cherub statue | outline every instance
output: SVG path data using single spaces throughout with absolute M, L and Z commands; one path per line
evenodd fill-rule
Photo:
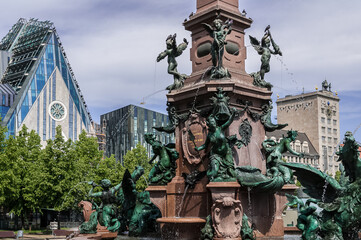
M 151 184 L 165 185 L 172 180 L 175 175 L 175 171 L 177 167 L 176 161 L 179 157 L 178 153 L 175 149 L 175 144 L 170 143 L 164 146 L 160 141 L 156 140 L 154 134 L 150 133 L 146 133 L 144 136 L 146 142 L 151 145 L 154 154 L 149 163 L 152 163 L 159 156 L 159 161 L 154 165 L 149 174 L 149 180 Z
M 302 231 L 302 239 L 305 240 L 314 240 L 319 239 L 317 235 L 317 234 L 320 229 L 320 221 L 318 220 L 318 216 L 316 212 L 317 208 L 316 206 L 311 206 L 311 203 L 317 204 L 320 201 L 313 198 L 309 198 L 305 203 L 300 199 L 296 196 L 291 195 L 286 193 L 287 198 L 289 202 L 288 201 L 287 205 L 290 206 L 297 204 L 299 207 L 300 214 L 298 217 L 296 226 Z
M 184 80 L 189 77 L 185 74 L 180 74 L 177 69 L 178 64 L 176 60 L 176 57 L 180 56 L 187 47 L 188 45 L 188 41 L 184 38 L 182 43 L 177 46 L 176 41 L 176 34 L 172 35 L 169 35 L 166 40 L 166 50 L 165 50 L 159 54 L 157 58 L 157 62 L 161 61 L 163 59 L 168 56 L 168 73 L 174 76 L 174 83 L 166 88 L 169 91 L 183 87 L 184 83 Z
M 267 161 L 266 166 L 269 171 L 272 167 L 276 167 L 283 175 L 283 177 L 285 181 L 285 183 L 289 182 L 290 184 L 292 181 L 292 171 L 288 168 L 279 164 L 282 160 L 282 154 L 288 151 L 293 154 L 302 158 L 304 155 L 303 153 L 299 153 L 293 150 L 290 145 L 291 142 L 295 141 L 296 138 L 298 134 L 297 131 L 290 130 L 287 134 L 287 137 L 283 137 L 280 141 L 279 143 L 278 143 L 271 139 L 266 139 L 268 140 L 263 141 L 262 145 L 266 152 Z
M 262 38 L 261 43 L 255 38 L 249 35 L 251 44 L 261 57 L 261 64 L 260 71 L 256 73 L 252 73 L 249 75 L 253 76 L 254 80 L 254 85 L 262 87 L 270 88 L 274 87 L 270 83 L 265 81 L 264 78 L 265 73 L 269 72 L 270 70 L 270 62 L 271 54 L 275 55 L 279 55 L 282 56 L 282 53 L 279 47 L 274 41 L 271 34 L 270 30 L 270 25 L 268 25 L 265 30 L 265 34 Z M 270 47 L 271 43 L 274 50 L 273 51 Z
M 226 36 L 231 33 L 232 28 L 231 27 L 233 20 L 227 20 L 224 24 L 221 19 L 215 19 L 213 22 L 213 27 L 206 23 L 202 23 L 203 27 L 207 30 L 211 37 L 214 39 L 212 44 L 211 51 L 212 58 L 213 68 L 211 72 L 211 79 L 217 79 L 227 77 L 231 77 L 227 69 L 223 68 L 223 57 L 225 45 L 227 44 L 226 40 Z
M 93 189 L 97 186 L 93 181 L 88 182 L 92 187 L 88 194 L 89 197 L 101 198 L 101 203 L 99 207 L 96 205 L 96 212 L 91 215 L 96 214 L 100 225 L 108 228 L 106 229 L 112 232 L 116 232 L 120 227 L 120 223 L 117 217 L 116 194 L 121 187 L 121 183 L 111 188 L 111 181 L 107 179 L 102 179 L 100 186 L 104 189 L 100 192 L 93 193 Z M 85 231 L 88 231 L 89 229 L 84 228 Z M 95 224 L 95 229 L 91 230 L 93 231 L 97 228 Z
M 204 144 L 200 146 L 195 148 L 196 152 L 205 149 L 207 149 L 210 145 L 210 163 L 209 168 L 207 171 L 207 175 L 210 181 L 235 181 L 235 170 L 231 146 L 230 148 L 229 139 L 225 135 L 225 130 L 230 126 L 234 119 L 237 110 L 233 107 L 232 113 L 228 120 L 224 123 L 218 125 L 215 118 L 212 114 L 207 118 L 208 134 L 206 140 Z

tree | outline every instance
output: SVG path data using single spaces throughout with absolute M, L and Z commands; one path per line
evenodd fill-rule
M 44 200 L 46 197 L 46 203 L 44 207 L 54 208 L 58 210 L 63 208 L 63 204 L 67 194 L 77 182 L 79 178 L 76 166 L 76 155 L 71 139 L 65 141 L 62 135 L 61 126 L 56 126 L 56 134 L 53 140 L 49 139 L 45 148 L 42 153 L 41 157 L 44 176 L 44 183 L 41 188 Z
M 11 137 L 5 141 L 4 147 L 6 146 L 1 153 L 1 188 L 2 195 L 0 203 L 12 212 L 21 217 L 22 224 L 24 227 L 26 218 L 31 216 L 31 213 L 41 208 L 43 203 L 39 197 L 37 189 L 41 181 L 40 177 L 41 175 L 40 169 L 38 166 L 41 149 L 40 138 L 34 131 L 28 132 L 27 128 L 24 124 L 17 137 Z
M 145 172 L 144 173 L 143 177 L 138 180 L 136 187 L 137 191 L 144 191 L 146 187 L 147 188 L 148 184 L 146 180 L 152 167 L 148 162 L 149 162 L 149 160 L 147 152 L 145 147 L 138 143 L 136 147 L 132 150 L 128 151 L 124 157 L 124 168 L 128 169 L 131 173 L 134 171 L 136 166 L 141 166 L 143 167 Z

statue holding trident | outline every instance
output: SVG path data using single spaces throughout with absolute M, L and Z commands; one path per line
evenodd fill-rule
M 264 36 L 262 38 L 261 43 L 255 38 L 249 35 L 251 44 L 261 57 L 261 64 L 260 71 L 255 73 L 251 73 L 250 75 L 254 78 L 254 85 L 257 86 L 268 88 L 272 88 L 274 86 L 270 83 L 265 81 L 264 78 L 265 73 L 266 73 L 270 71 L 270 62 L 271 54 L 275 55 L 279 55 L 282 56 L 282 53 L 279 47 L 274 41 L 271 34 L 270 29 L 270 25 L 268 25 L 265 30 Z M 271 43 L 274 50 L 273 51 L 270 47 Z
M 223 68 L 223 57 L 225 45 L 227 44 L 226 40 L 226 36 L 231 33 L 232 29 L 231 26 L 233 22 L 232 20 L 227 20 L 224 24 L 221 19 L 215 19 L 213 22 L 213 27 L 206 23 L 202 23 L 203 26 L 214 40 L 212 44 L 211 51 L 213 67 L 211 71 L 211 79 L 230 78 L 231 76 L 227 69 Z
M 188 41 L 184 38 L 182 43 L 177 46 L 176 41 L 176 34 L 172 35 L 169 35 L 166 40 L 166 50 L 165 50 L 159 54 L 156 60 L 158 62 L 168 56 L 168 73 L 174 76 L 174 83 L 166 88 L 166 90 L 170 90 L 169 91 L 181 88 L 184 84 L 184 80 L 189 77 L 185 74 L 180 74 L 177 69 L 178 64 L 176 60 L 176 57 L 180 56 L 187 47 L 188 45 Z

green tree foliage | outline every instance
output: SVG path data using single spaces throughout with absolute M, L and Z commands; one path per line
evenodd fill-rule
M 44 202 L 41 199 L 37 190 L 42 180 L 38 178 L 41 174 L 41 170 L 38 166 L 38 161 L 41 150 L 40 138 L 34 131 L 28 132 L 27 126 L 23 126 L 17 137 L 10 137 L 8 140 L 2 139 L 4 148 L 1 154 L 1 181 L 0 185 L 1 197 L 0 204 L 11 210 L 12 212 L 21 217 L 22 223 L 24 224 L 26 217 L 31 213 L 41 208 Z
M 147 180 L 146 180 L 152 167 L 153 166 L 148 163 L 149 160 L 147 152 L 145 146 L 144 148 L 141 144 L 137 144 L 137 146 L 133 149 L 127 152 L 125 156 L 124 157 L 124 168 L 129 170 L 131 174 L 134 171 L 136 166 L 142 166 L 144 169 L 144 177 L 140 178 L 136 186 L 137 191 L 143 191 L 148 187 Z
M 5 207 L 22 218 L 23 222 L 31 212 L 39 211 L 43 208 L 53 208 L 57 210 L 62 210 L 76 208 L 78 203 L 85 199 L 91 187 L 87 182 L 92 181 L 98 183 L 105 178 L 110 179 L 113 185 L 119 184 L 122 180 L 126 167 L 131 172 L 139 165 L 143 167 L 145 171 L 144 177 L 138 181 L 137 186 L 138 191 L 144 190 L 147 186 L 146 178 L 152 166 L 148 163 L 148 159 L 146 149 L 139 144 L 124 156 L 124 166 L 115 160 L 114 156 L 107 158 L 103 158 L 103 153 L 98 150 L 98 146 L 96 138 L 88 137 L 84 130 L 80 135 L 78 141 L 65 140 L 60 126 L 56 127 L 56 134 L 53 139 L 48 140 L 46 147 L 42 149 L 40 137 L 33 131 L 29 132 L 25 125 L 17 136 L 6 139 L 6 128 L 0 126 L 0 205 Z

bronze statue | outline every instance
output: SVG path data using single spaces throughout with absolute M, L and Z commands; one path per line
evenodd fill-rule
M 273 124 L 271 120 L 271 116 L 273 107 L 272 104 L 272 100 L 270 100 L 268 104 L 266 104 L 262 105 L 262 109 L 261 122 L 265 127 L 265 130 L 269 132 L 271 132 L 277 129 L 281 129 L 289 125 L 287 124 Z
M 225 131 L 230 125 L 233 121 L 237 110 L 233 107 L 232 113 L 228 120 L 224 124 L 218 125 L 215 118 L 212 114 L 207 118 L 208 134 L 206 140 L 204 144 L 200 146 L 195 148 L 196 152 L 205 149 L 207 149 L 210 145 L 210 165 L 207 174 L 208 178 L 212 181 L 220 182 L 225 181 L 235 181 L 235 170 L 231 146 L 230 148 L 229 139 L 225 135 Z
M 223 57 L 225 45 L 227 44 L 226 40 L 226 36 L 231 33 L 232 29 L 231 26 L 234 20 L 227 20 L 224 24 L 221 19 L 215 19 L 212 26 L 206 23 L 202 23 L 203 27 L 207 30 L 211 37 L 214 39 L 212 44 L 211 51 L 212 58 L 213 68 L 211 72 L 211 79 L 229 78 L 230 74 L 226 68 L 223 68 Z
M 286 193 L 287 198 L 289 202 L 287 204 L 288 206 L 292 206 L 296 204 L 299 206 L 299 210 L 300 214 L 298 217 L 296 226 L 302 231 L 302 239 L 305 240 L 315 240 L 319 239 L 317 234 L 320 229 L 320 222 L 318 218 L 318 216 L 316 212 L 317 208 L 316 206 L 312 206 L 311 203 L 317 204 L 319 201 L 315 199 L 311 198 L 306 201 L 306 203 L 305 203 L 300 199 L 296 196 L 291 195 Z
M 287 137 L 283 137 L 281 141 L 278 143 L 271 139 L 267 139 L 262 143 L 263 147 L 266 151 L 267 161 L 266 165 L 268 170 L 269 170 L 274 167 L 278 169 L 282 174 L 285 181 L 285 183 L 291 183 L 292 181 L 292 171 L 286 167 L 279 164 L 282 160 L 282 154 L 288 151 L 293 154 L 302 158 L 304 155 L 303 153 L 299 153 L 293 150 L 290 145 L 291 142 L 295 141 L 296 138 L 298 134 L 297 131 L 293 131 L 291 130 L 287 132 Z
M 184 80 L 189 77 L 185 74 L 180 74 L 177 69 L 178 64 L 176 60 L 176 57 L 180 56 L 187 47 L 188 43 L 188 41 L 184 38 L 182 43 L 177 46 L 176 41 L 176 34 L 172 35 L 169 35 L 166 40 L 166 50 L 160 53 L 157 58 L 157 62 L 161 61 L 163 59 L 168 56 L 168 73 L 174 76 L 174 83 L 166 88 L 169 91 L 183 87 L 184 83 Z
M 93 193 L 94 187 L 98 186 L 92 181 L 88 182 L 92 187 L 89 192 L 88 196 L 90 197 L 101 198 L 101 203 L 99 207 L 93 203 L 96 209 L 96 211 L 92 213 L 90 223 L 85 223 L 80 226 L 80 233 L 94 233 L 96 230 L 97 220 L 101 226 L 106 226 L 108 231 L 114 232 L 118 231 L 119 227 L 120 227 L 120 223 L 117 217 L 116 193 L 121 187 L 121 183 L 111 188 L 111 181 L 107 179 L 102 179 L 100 186 L 104 189 L 100 192 Z
M 154 134 L 150 133 L 146 133 L 144 137 L 146 142 L 152 146 L 153 152 L 154 154 L 149 163 L 152 163 L 159 156 L 159 161 L 154 165 L 149 174 L 149 180 L 151 184 L 160 185 L 165 185 L 172 180 L 175 175 L 175 171 L 177 167 L 176 161 L 179 157 L 178 152 L 174 149 L 176 144 L 170 143 L 164 146 L 160 141 L 156 140 Z
M 336 161 L 341 161 L 345 169 L 346 176 L 348 176 L 350 181 L 350 182 L 354 182 L 357 179 L 361 178 L 361 159 L 359 153 L 360 153 L 359 149 L 359 145 L 356 141 L 352 133 L 352 132 L 347 131 L 345 134 L 344 142 L 343 146 L 340 146 L 338 151 L 336 153 L 339 157 L 340 158 Z
M 251 44 L 261 57 L 261 65 L 260 70 L 259 72 L 250 74 L 254 79 L 254 85 L 262 87 L 271 88 L 272 88 L 272 84 L 269 83 L 264 80 L 264 74 L 270 71 L 270 62 L 271 54 L 276 55 L 278 55 L 282 56 L 282 53 L 279 47 L 274 41 L 271 34 L 270 30 L 270 25 L 268 25 L 265 30 L 265 34 L 262 38 L 261 43 L 255 38 L 251 36 L 250 37 Z M 270 47 L 271 43 L 274 50 L 273 51 Z

